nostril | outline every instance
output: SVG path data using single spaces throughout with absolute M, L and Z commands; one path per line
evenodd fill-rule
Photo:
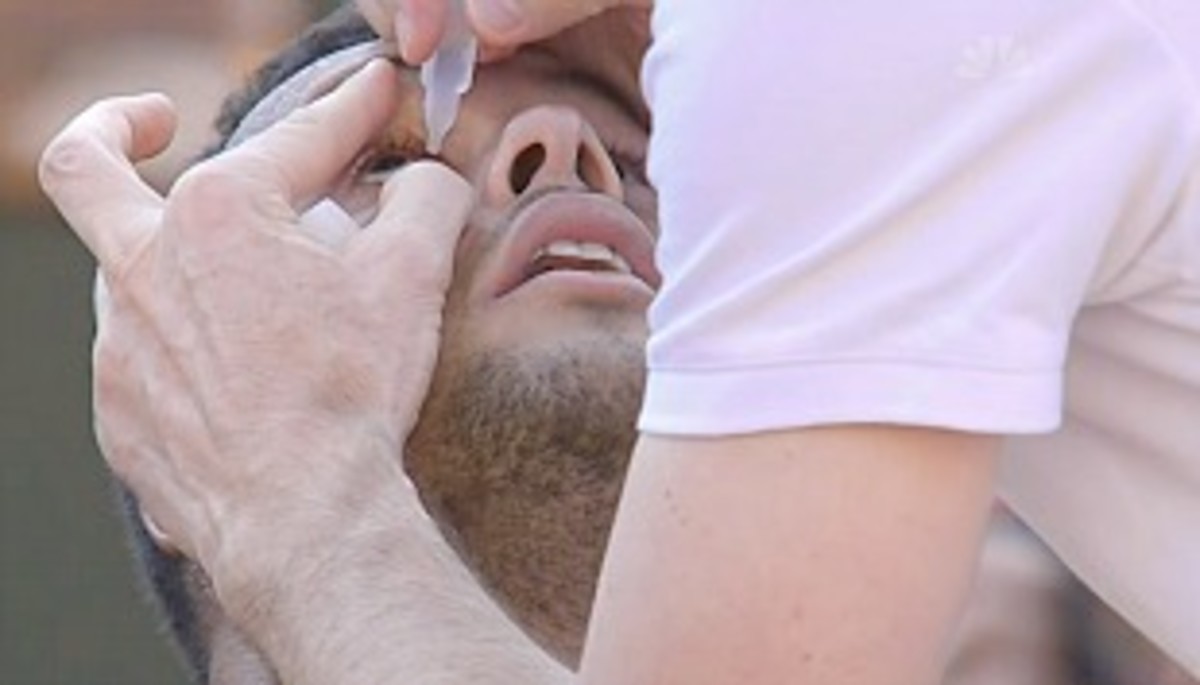
M 528 189 L 538 171 L 546 162 L 547 152 L 544 145 L 538 143 L 530 146 L 521 151 L 513 160 L 509 173 L 509 183 L 514 195 L 520 195 Z
M 603 162 L 588 145 L 581 145 L 577 151 L 576 168 L 583 182 L 591 189 L 604 191 L 607 181 Z

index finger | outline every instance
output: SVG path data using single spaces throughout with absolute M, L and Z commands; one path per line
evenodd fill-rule
M 398 106 L 398 76 L 394 67 L 385 59 L 375 59 L 326 96 L 291 113 L 279 123 L 210 163 L 223 165 L 226 171 L 243 179 L 249 192 L 260 192 L 280 196 L 298 213 L 327 195 L 330 189 L 361 152 L 383 131 Z
M 38 170 L 40 186 L 104 268 L 117 268 L 154 230 L 153 218 L 160 211 L 163 200 L 137 173 L 134 164 L 157 154 L 166 148 L 175 132 L 176 118 L 171 102 L 160 94 L 114 98 L 97 103 L 71 121 L 48 145 L 41 158 Z

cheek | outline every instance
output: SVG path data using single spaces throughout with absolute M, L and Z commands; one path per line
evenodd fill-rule
M 484 216 L 485 212 L 476 210 L 469 221 L 456 250 L 454 268 L 451 285 L 448 295 L 447 317 L 454 316 L 460 318 L 466 315 L 473 303 L 481 300 L 488 274 L 494 263 L 496 236 L 485 227 L 491 225 Z
M 628 207 L 640 218 L 645 222 L 655 236 L 659 234 L 658 225 L 658 211 L 657 194 L 650 186 L 638 181 L 627 181 L 624 185 L 625 201 Z
M 464 103 L 458 119 L 444 142 L 444 146 L 439 158 L 445 163 L 473 184 L 478 190 L 494 155 L 496 145 L 501 129 L 497 122 L 504 120 L 486 110 L 476 107 L 469 107 Z

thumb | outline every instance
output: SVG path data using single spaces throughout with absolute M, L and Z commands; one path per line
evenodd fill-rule
M 441 295 L 449 286 L 456 248 L 474 203 L 474 189 L 461 176 L 442 164 L 426 161 L 408 165 L 393 175 L 383 189 L 378 213 L 372 223 L 351 240 L 349 257 L 360 261 L 360 266 L 367 272 L 381 270 L 379 274 L 394 285 L 397 279 L 404 279 L 403 289 L 411 291 L 431 288 Z
M 640 5 L 647 4 L 649 0 L 467 0 L 468 13 L 476 32 L 485 43 L 498 47 L 514 47 L 548 37 L 613 7 L 633 4 Z

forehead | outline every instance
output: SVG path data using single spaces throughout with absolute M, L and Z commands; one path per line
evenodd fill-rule
M 506 59 L 478 66 L 472 89 L 463 102 L 463 112 L 477 118 L 505 118 L 515 110 L 539 103 L 571 105 L 587 116 L 632 118 L 639 121 L 643 118 L 641 104 L 621 95 L 627 89 L 598 75 L 598 71 L 580 68 L 580 63 L 564 58 L 562 51 L 551 44 L 531 46 Z M 320 57 L 267 92 L 240 122 L 230 137 L 229 146 L 233 147 L 276 123 L 290 113 L 329 92 L 372 59 L 389 55 L 387 49 L 381 42 L 373 41 L 345 48 Z M 398 70 L 405 91 L 398 121 L 416 123 L 422 120 L 419 68 L 399 63 Z
M 600 120 L 593 123 L 618 119 L 639 119 L 637 104 L 626 101 L 615 88 L 563 59 L 556 53 L 534 46 L 504 60 L 478 66 L 473 85 L 462 101 L 462 115 L 477 119 L 504 120 L 533 105 L 548 104 L 568 105 L 587 118 Z M 401 117 L 420 117 L 423 92 L 419 83 L 419 69 L 404 66 L 401 71 L 405 91 Z

